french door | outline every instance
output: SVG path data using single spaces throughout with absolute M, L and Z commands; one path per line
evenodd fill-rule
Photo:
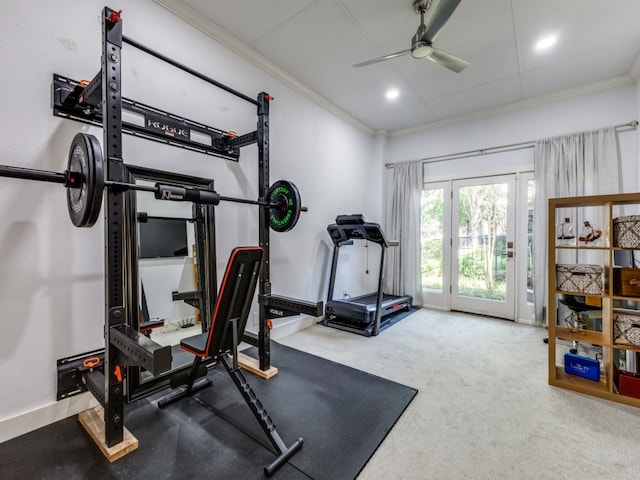
M 422 270 L 423 298 L 425 305 L 450 310 L 456 310 L 527 322 L 532 320 L 531 259 L 533 192 L 533 174 L 511 174 L 434 183 L 425 185 L 422 206 Z
M 456 310 L 490 315 L 503 318 L 514 319 L 515 305 L 515 264 L 514 260 L 515 248 L 515 175 L 461 180 L 454 181 L 452 187 L 452 246 L 453 250 L 451 269 L 451 309 Z

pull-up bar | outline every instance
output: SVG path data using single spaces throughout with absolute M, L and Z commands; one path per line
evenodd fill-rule
M 200 79 L 257 106 L 259 106 L 258 101 L 241 93 L 236 90 L 213 79 L 205 75 L 162 54 L 124 35 L 122 37 L 122 41 L 150 55 L 155 57 Z

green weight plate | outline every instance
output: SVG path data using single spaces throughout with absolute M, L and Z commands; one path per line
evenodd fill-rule
M 278 207 L 269 207 L 269 224 L 272 229 L 277 232 L 285 232 L 291 230 L 297 223 L 302 208 L 301 203 L 301 198 L 297 187 L 291 182 L 284 180 L 279 180 L 270 186 L 268 198 L 270 203 L 277 203 Z
M 104 167 L 101 147 L 96 137 L 89 134 L 77 133 L 72 141 L 69 154 L 67 170 L 73 175 L 80 179 L 80 185 L 67 188 L 67 198 L 69 214 L 72 222 L 76 227 L 90 227 L 94 225 L 100 213 L 104 187 Z

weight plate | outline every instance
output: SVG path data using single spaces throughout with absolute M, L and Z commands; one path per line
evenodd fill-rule
M 76 227 L 90 227 L 95 224 L 100 212 L 104 187 L 104 168 L 101 147 L 96 137 L 89 134 L 77 133 L 71 144 L 68 161 L 67 169 L 70 174 L 76 174 L 80 181 L 80 186 L 67 187 L 67 198 L 69 214 L 72 222 Z
M 301 210 L 301 198 L 297 187 L 291 182 L 284 180 L 279 180 L 270 186 L 268 198 L 270 203 L 277 203 L 278 207 L 269 207 L 269 224 L 272 229 L 277 232 L 285 232 L 291 230 L 297 224 Z

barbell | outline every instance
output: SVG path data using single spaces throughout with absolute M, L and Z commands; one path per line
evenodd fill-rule
M 253 200 L 222 196 L 214 191 L 168 184 L 142 185 L 104 180 L 104 164 L 101 147 L 96 137 L 85 133 L 77 133 L 72 141 L 69 153 L 67 168 L 63 173 L 0 165 L 0 176 L 57 183 L 64 185 L 67 189 L 67 203 L 71 221 L 77 227 L 92 227 L 97 220 L 101 209 L 104 188 L 153 192 L 156 199 L 172 201 L 190 201 L 195 203 L 217 205 L 222 201 L 256 205 L 269 209 L 269 225 L 274 231 L 283 232 L 291 230 L 296 224 L 302 211 L 308 211 L 301 204 L 301 198 L 297 187 L 291 181 L 279 180 L 270 186 L 266 200 Z

